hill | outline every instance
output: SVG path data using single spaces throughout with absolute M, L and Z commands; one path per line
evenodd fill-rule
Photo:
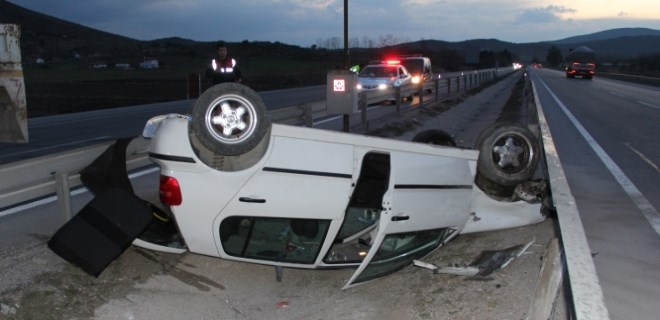
M 29 10 L 4 0 L 0 0 L 0 22 L 21 25 L 21 49 L 30 117 L 53 114 L 184 99 L 188 98 L 187 77 L 192 74 L 201 74 L 202 91 L 211 84 L 203 77 L 209 58 L 215 54 L 214 43 L 172 37 L 148 41 L 142 41 L 98 30 Z M 491 39 L 477 39 L 455 42 L 424 40 L 380 48 L 351 48 L 350 59 L 353 64 L 386 57 L 391 54 L 420 53 L 432 58 L 435 72 L 464 70 L 508 65 L 515 59 L 523 62 L 544 61 L 551 47 L 558 47 L 565 56 L 571 48 L 585 45 L 596 51 L 601 61 L 625 61 L 643 54 L 660 53 L 660 31 L 641 28 L 612 29 L 611 30 L 553 41 L 530 43 L 514 43 Z M 345 64 L 343 49 L 307 48 L 275 42 L 245 42 L 227 44 L 232 55 L 239 58 L 245 84 L 258 91 L 322 84 L 326 81 L 327 70 L 340 68 Z M 160 68 L 154 71 L 136 68 L 145 56 L 158 59 Z M 108 65 L 106 70 L 90 69 L 90 65 Z M 119 69 L 113 67 L 118 64 L 132 67 Z
M 23 57 L 47 55 L 57 59 L 62 55 L 69 56 L 74 52 L 89 55 L 101 52 L 114 52 L 121 55 L 135 54 L 139 52 L 140 41 L 126 37 L 105 32 L 26 9 L 4 0 L 0 0 L 0 23 L 6 23 L 17 24 L 21 26 L 21 48 Z
M 612 29 L 585 35 L 576 36 L 554 41 L 548 41 L 549 43 L 561 45 L 567 45 L 607 40 L 611 40 L 623 37 L 629 37 L 660 36 L 660 30 L 656 30 L 647 28 L 619 28 L 617 29 Z
M 506 42 L 495 39 L 476 39 L 457 42 L 449 42 L 433 40 L 425 40 L 398 45 L 409 50 L 421 50 L 425 48 L 432 50 L 439 50 L 446 49 L 455 50 L 465 53 L 466 59 L 484 50 L 488 50 L 497 52 L 507 50 L 513 53 L 522 61 L 531 61 L 536 58 L 543 62 L 550 47 L 558 47 L 563 54 L 567 54 L 571 49 L 585 45 L 593 49 L 602 59 L 620 61 L 631 58 L 635 58 L 642 54 L 660 53 L 660 30 L 640 28 L 625 28 L 623 29 L 613 29 L 587 35 L 577 36 L 555 41 L 528 43 L 516 43 Z
M 29 10 L 4 0 L 0 0 L 0 23 L 14 23 L 22 26 L 22 52 L 25 57 L 40 56 L 55 60 L 71 58 L 73 52 L 83 56 L 111 56 L 115 59 L 125 59 L 131 57 L 135 60 L 147 55 L 152 55 L 156 51 L 163 55 L 165 50 L 175 48 L 186 51 L 193 57 L 197 51 L 207 52 L 212 44 L 174 37 L 148 41 L 141 41 L 122 36 L 101 31 Z M 397 45 L 383 50 L 422 52 L 431 55 L 453 51 L 465 57 L 465 61 L 469 63 L 477 57 L 480 51 L 488 50 L 497 52 L 507 50 L 523 61 L 530 61 L 534 58 L 544 59 L 550 46 L 555 46 L 565 53 L 577 46 L 586 45 L 598 52 L 599 56 L 614 59 L 634 58 L 641 54 L 660 52 L 660 30 L 644 28 L 619 28 L 557 40 L 532 43 L 516 43 L 506 42 L 495 39 L 474 39 L 457 42 L 450 42 L 434 40 L 424 40 Z M 276 52 L 295 50 L 294 46 L 290 46 L 275 42 Z M 357 51 L 373 51 L 375 50 L 353 48 Z M 272 50 L 273 44 L 268 44 Z

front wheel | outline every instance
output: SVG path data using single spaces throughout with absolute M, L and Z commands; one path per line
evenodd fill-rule
M 531 178 L 535 171 L 539 161 L 540 146 L 538 140 L 529 129 L 520 125 L 512 123 L 498 123 L 484 130 L 480 136 L 478 146 L 479 152 L 480 150 L 477 166 L 478 173 L 484 178 L 503 187 L 511 187 L 523 182 Z

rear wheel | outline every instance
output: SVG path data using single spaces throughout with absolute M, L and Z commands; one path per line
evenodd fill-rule
M 191 132 L 204 147 L 216 154 L 230 156 L 241 155 L 253 149 L 268 134 L 271 124 L 270 120 L 266 115 L 266 108 L 258 94 L 246 86 L 236 83 L 223 83 L 210 88 L 202 94 L 193 106 L 191 125 Z
M 223 83 L 210 88 L 201 95 L 193 106 L 190 128 L 190 142 L 200 160 L 208 166 L 221 171 L 238 171 L 252 166 L 261 160 L 268 149 L 271 125 L 271 121 L 266 113 L 265 105 L 257 93 L 245 86 L 237 83 Z
M 414 136 L 412 140 L 414 142 L 428 143 L 430 144 L 446 146 L 454 146 L 455 148 L 456 144 L 452 136 L 448 133 L 442 130 L 438 129 L 432 129 L 426 130 L 421 132 Z
M 538 140 L 529 129 L 520 125 L 512 123 L 498 123 L 483 131 L 478 140 L 478 148 L 480 152 L 477 165 L 477 170 L 481 177 L 491 182 L 504 187 L 512 187 L 531 178 L 535 171 L 539 161 L 539 153 L 540 148 Z

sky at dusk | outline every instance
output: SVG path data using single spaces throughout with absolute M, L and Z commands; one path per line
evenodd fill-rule
M 348 0 L 348 37 L 362 45 L 367 38 L 377 43 L 379 39 L 388 38 L 401 42 L 431 39 L 453 42 L 474 39 L 495 39 L 517 43 L 549 41 L 611 29 L 640 27 L 660 30 L 660 8 L 656 0 L 464 0 Z M 45 14 L 100 30 L 140 40 L 150 40 L 169 37 L 179 37 L 199 41 L 274 41 L 307 47 L 335 37 L 343 40 L 344 20 L 344 0 L 8 0 L 16 5 Z

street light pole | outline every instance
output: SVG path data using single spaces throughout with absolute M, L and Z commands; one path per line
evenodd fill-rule
M 344 70 L 348 70 L 350 66 L 349 52 L 348 43 L 348 0 L 344 0 Z M 350 125 L 349 115 L 344 113 L 343 118 L 343 131 L 348 133 Z

